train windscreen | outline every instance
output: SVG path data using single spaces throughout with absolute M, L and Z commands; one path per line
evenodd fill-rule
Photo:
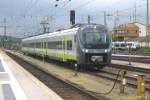
M 107 33 L 106 35 L 107 31 L 105 30 L 100 30 L 102 31 L 91 28 L 88 28 L 88 29 L 83 30 L 80 36 L 81 41 L 84 47 L 88 49 L 97 49 L 108 48 L 109 46 L 109 37 Z

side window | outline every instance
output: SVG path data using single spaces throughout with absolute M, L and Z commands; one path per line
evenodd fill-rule
M 119 44 L 115 44 L 115 47 L 119 47 Z
M 41 48 L 41 43 L 36 43 L 36 48 Z
M 77 39 L 77 35 L 74 35 L 74 41 L 76 44 Z
M 22 43 L 22 47 L 26 47 L 26 44 L 24 43 Z
M 34 48 L 34 43 L 31 43 L 31 48 Z
M 65 49 L 65 41 L 63 41 L 63 49 Z
M 58 41 L 57 44 L 57 49 L 62 49 L 62 41 Z
M 51 49 L 51 42 L 48 42 L 48 48 Z
M 48 43 L 44 42 L 44 48 L 47 48 L 47 44 Z
M 38 43 L 36 43 L 36 48 L 38 48 Z
M 62 49 L 63 47 L 62 48 L 63 44 L 62 46 L 62 41 L 55 41 L 51 42 L 48 42 L 48 48 L 51 49 Z
M 69 40 L 67 42 L 67 50 L 72 50 L 72 42 L 73 41 Z

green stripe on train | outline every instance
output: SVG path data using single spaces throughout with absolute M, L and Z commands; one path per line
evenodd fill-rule
M 48 53 L 48 55 L 47 53 L 48 57 L 52 57 L 61 59 L 65 60 L 77 60 L 77 57 L 75 56 L 66 55 L 62 54 L 54 53 Z M 66 59 L 64 59 L 64 58 L 65 58 Z
M 77 60 L 77 56 L 66 55 L 62 54 L 54 53 L 47 53 L 47 56 L 50 57 L 62 59 L 65 61 L 68 60 Z M 35 51 L 37 52 L 30 52 L 28 53 L 36 54 L 43 57 L 44 55 L 45 57 L 46 53 L 42 51 L 37 51 L 39 52 Z M 65 58 L 65 59 L 64 60 L 64 58 Z

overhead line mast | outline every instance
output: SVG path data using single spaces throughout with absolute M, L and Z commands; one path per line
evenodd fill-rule
M 150 41 L 150 37 L 149 33 L 150 35 L 149 28 L 149 0 L 147 0 L 147 8 L 146 12 L 147 10 L 146 15 L 146 30 L 147 42 L 147 46 L 149 47 L 150 46 L 149 41 Z
M 4 18 L 4 24 L 5 25 L 1 26 L 0 27 L 3 27 L 4 28 L 4 32 L 2 40 L 2 44 L 5 49 L 6 45 L 6 40 L 7 42 L 6 32 L 7 28 L 6 23 L 6 18 Z

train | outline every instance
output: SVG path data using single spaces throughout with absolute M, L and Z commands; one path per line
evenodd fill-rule
M 93 67 L 102 68 L 105 66 L 110 64 L 111 63 L 112 45 L 111 37 L 108 32 L 108 28 L 106 26 L 99 24 L 78 24 L 74 25 L 70 28 L 69 29 L 61 30 L 53 32 L 35 36 L 24 38 L 22 40 L 22 44 L 21 48 L 22 52 L 29 54 L 38 55 L 38 56 L 47 57 L 51 59 L 53 59 L 65 62 L 70 62 L 75 64 L 81 67 L 84 66 L 84 67 L 87 66 Z
M 135 50 L 140 48 L 140 46 L 139 42 L 135 41 L 126 41 L 118 42 L 120 41 L 116 42 L 112 42 L 112 48 L 115 49 L 119 49 L 124 50 L 129 49 L 129 45 L 131 48 L 131 49 Z

